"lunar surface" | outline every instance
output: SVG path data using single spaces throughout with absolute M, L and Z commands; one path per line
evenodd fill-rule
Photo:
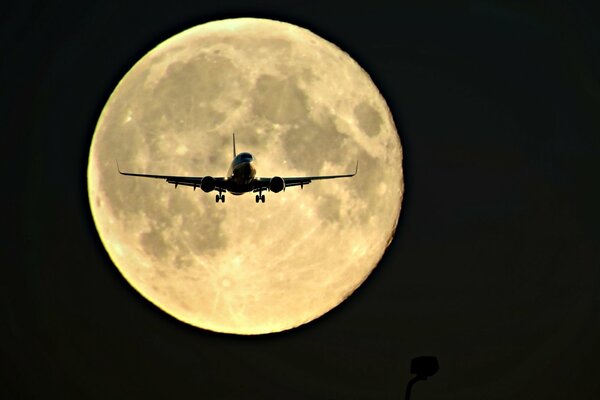
M 347 298 L 373 271 L 391 240 L 399 217 L 403 188 L 401 145 L 388 106 L 365 71 L 345 52 L 307 30 L 285 23 L 260 19 L 233 19 L 213 22 L 191 28 L 163 42 L 138 61 L 118 84 L 101 113 L 91 144 L 88 168 L 88 195 L 95 224 L 107 252 L 126 280 L 149 301 L 179 320 L 206 330 L 238 334 L 262 334 L 290 329 L 320 317 Z M 237 152 L 248 151 L 256 157 L 258 177 L 352 173 L 357 159 L 360 167 L 356 177 L 314 182 L 304 188 L 294 187 L 278 193 L 266 192 L 266 204 L 255 203 L 254 195 L 226 196 L 226 203 L 215 203 L 215 195 L 187 187 L 175 188 L 163 181 L 118 175 L 115 159 L 128 172 L 197 176 L 224 176 L 232 157 L 232 131 L 236 134 Z

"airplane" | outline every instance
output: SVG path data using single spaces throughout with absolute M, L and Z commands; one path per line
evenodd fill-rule
M 174 184 L 176 189 L 178 185 L 194 187 L 194 192 L 197 187 L 207 193 L 215 190 L 219 192 L 215 197 L 216 202 L 225 202 L 225 191 L 234 195 L 240 195 L 251 192 L 256 193 L 255 203 L 265 202 L 265 195 L 261 192 L 268 191 L 275 193 L 283 192 L 288 187 L 298 186 L 303 187 L 315 180 L 323 180 L 352 177 L 358 173 L 358 160 L 354 173 L 324 176 L 284 177 L 276 176 L 269 178 L 256 178 L 255 158 L 249 152 L 236 153 L 235 134 L 233 134 L 233 157 L 226 176 L 222 177 L 202 176 L 195 177 L 191 176 L 180 176 L 145 174 L 126 172 L 121 171 L 117 162 L 118 172 L 122 175 L 160 179 L 164 179 L 167 183 Z

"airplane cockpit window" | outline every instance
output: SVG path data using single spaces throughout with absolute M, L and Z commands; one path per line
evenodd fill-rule
M 241 161 L 252 161 L 254 158 L 250 153 L 244 152 L 242 153 L 241 153 L 236 156 L 236 160 Z

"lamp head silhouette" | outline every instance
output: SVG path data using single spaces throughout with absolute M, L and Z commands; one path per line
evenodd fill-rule
M 432 376 L 439 370 L 439 366 L 437 358 L 434 356 L 422 356 L 411 359 L 411 374 L 415 374 L 419 380 L 424 380 Z
M 426 379 L 434 375 L 439 369 L 438 359 L 434 356 L 421 356 L 412 359 L 411 364 L 410 373 L 417 375 L 408 382 L 405 395 L 405 400 L 410 400 L 411 389 L 415 382 Z

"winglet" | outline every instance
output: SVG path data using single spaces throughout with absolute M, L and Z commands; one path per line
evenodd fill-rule
M 117 167 L 119 173 L 122 174 L 123 174 L 121 171 L 117 160 L 115 160 Z
M 357 161 L 354 175 L 356 175 L 358 171 L 358 159 Z
M 233 135 L 233 158 L 235 158 L 237 154 L 236 153 L 235 137 L 235 133 L 231 134 Z

